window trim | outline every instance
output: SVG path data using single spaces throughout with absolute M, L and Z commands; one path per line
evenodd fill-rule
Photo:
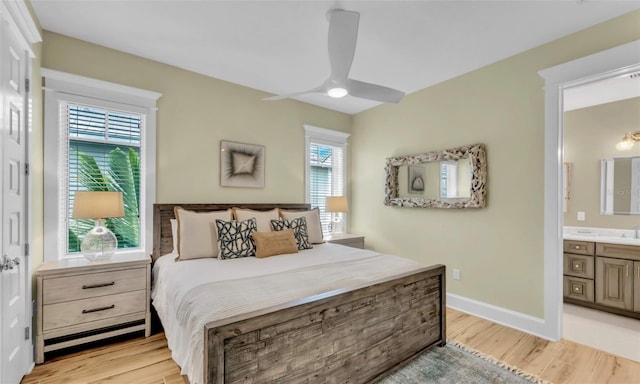
M 304 124 L 303 128 L 305 132 L 305 203 L 310 203 L 310 177 L 311 173 L 310 156 L 310 146 L 312 142 L 331 146 L 342 147 L 343 151 L 343 176 L 344 194 L 349 199 L 349 194 L 347 181 L 348 179 L 348 143 L 349 133 L 323 128 Z M 344 227 L 346 233 L 348 225 L 348 215 L 345 214 Z
M 56 252 L 45 252 L 44 261 L 58 260 L 71 257 L 64 248 L 67 243 L 62 241 L 66 228 L 61 228 L 59 215 L 64 198 L 60 195 L 61 187 L 59 174 L 60 164 L 61 139 L 59 119 L 59 106 L 61 101 L 93 105 L 109 109 L 122 110 L 144 115 L 145 124 L 142 148 L 144 168 L 144 192 L 143 201 L 144 215 L 140 249 L 130 250 L 118 250 L 117 253 L 140 252 L 151 253 L 153 233 L 153 205 L 156 193 L 156 102 L 163 94 L 108 82 L 84 77 L 44 68 L 40 71 L 45 79 L 44 118 L 44 243 L 44 248 Z

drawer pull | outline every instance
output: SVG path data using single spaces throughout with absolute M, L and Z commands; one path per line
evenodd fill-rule
M 84 310 L 81 312 L 84 314 L 96 312 L 107 310 L 115 308 L 115 305 L 111 305 L 109 306 L 96 308 L 92 309 Z
M 579 244 L 578 246 L 577 244 L 575 247 L 576 250 L 579 250 L 580 248 Z
M 576 269 L 580 269 L 580 264 L 575 264 L 574 268 Z
M 83 284 L 82 289 L 90 289 L 103 287 L 116 285 L 115 284 L 115 281 L 111 281 L 113 282 L 97 284 L 89 285 L 84 285 Z

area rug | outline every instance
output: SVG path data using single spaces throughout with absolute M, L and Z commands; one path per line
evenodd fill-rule
M 445 347 L 435 347 L 419 355 L 402 367 L 386 376 L 377 380 L 374 384 L 401 384 L 424 383 L 451 384 L 465 384 L 469 383 L 478 384 L 549 384 L 546 381 L 539 379 L 516 368 L 507 365 L 496 360 L 491 357 L 469 349 L 462 345 L 455 342 L 449 341 Z

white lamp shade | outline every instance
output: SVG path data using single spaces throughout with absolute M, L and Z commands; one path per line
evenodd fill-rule
M 346 196 L 331 196 L 326 198 L 326 212 L 348 212 L 348 204 Z
M 118 217 L 124 217 L 124 206 L 122 192 L 84 191 L 77 191 L 75 194 L 73 207 L 72 218 L 77 219 L 100 219 Z

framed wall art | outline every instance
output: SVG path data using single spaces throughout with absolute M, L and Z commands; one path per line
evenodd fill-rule
M 265 188 L 265 150 L 264 146 L 222 140 L 220 146 L 220 164 L 221 186 L 229 187 Z

